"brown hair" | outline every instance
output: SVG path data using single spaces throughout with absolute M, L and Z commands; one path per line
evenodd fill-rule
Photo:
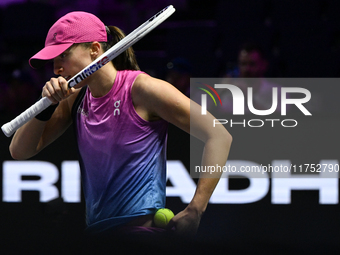
M 130 47 L 114 59 L 112 60 L 114 67 L 118 70 L 140 70 L 140 69 L 137 62 L 134 51 L 132 47 Z M 122 30 L 115 26 L 107 26 L 108 41 L 105 43 L 101 43 L 103 47 L 103 50 L 106 51 L 125 37 L 125 35 L 123 31 Z
M 117 70 L 140 70 L 140 69 L 137 62 L 134 51 L 132 47 L 129 47 L 128 49 L 123 52 L 118 56 L 111 61 L 116 69 Z M 107 26 L 106 28 L 108 41 L 106 42 L 99 42 L 102 46 L 104 52 L 105 52 L 125 37 L 125 35 L 123 31 L 117 27 L 115 26 Z M 77 45 L 82 45 L 87 48 L 91 46 L 92 42 L 87 42 L 89 43 L 80 43 Z M 78 44 L 73 44 L 76 45 Z

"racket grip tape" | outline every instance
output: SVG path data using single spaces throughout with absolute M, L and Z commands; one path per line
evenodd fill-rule
M 43 97 L 38 101 L 26 110 L 11 121 L 3 125 L 1 128 L 4 134 L 8 137 L 9 137 L 19 128 L 32 119 L 37 115 L 50 106 L 52 103 L 47 97 Z

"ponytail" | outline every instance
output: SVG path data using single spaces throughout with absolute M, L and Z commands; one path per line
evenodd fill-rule
M 114 59 L 113 58 L 112 62 L 116 70 L 140 70 L 133 50 L 132 47 L 130 47 Z M 124 32 L 117 27 L 113 26 L 107 26 L 106 28 L 108 36 L 108 40 L 106 43 L 102 43 L 102 44 L 104 51 L 106 51 L 114 45 L 125 37 L 125 36 Z

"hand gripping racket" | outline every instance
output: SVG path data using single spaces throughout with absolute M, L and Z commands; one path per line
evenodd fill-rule
M 112 60 L 131 46 L 164 21 L 171 15 L 175 12 L 175 8 L 171 5 L 170 5 L 159 12 L 134 30 L 120 41 L 114 45 L 108 50 L 98 58 L 82 70 L 68 81 L 68 87 L 71 88 L 95 72 L 107 63 Z M 53 103 L 47 97 L 43 97 L 38 101 L 18 116 L 11 121 L 3 125 L 1 128 L 4 134 L 9 137 L 19 128 L 32 119 L 38 114 L 44 110 Z

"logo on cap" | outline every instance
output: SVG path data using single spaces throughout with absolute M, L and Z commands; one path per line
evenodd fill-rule
M 57 33 L 54 33 L 53 38 L 54 42 L 56 39 Z

